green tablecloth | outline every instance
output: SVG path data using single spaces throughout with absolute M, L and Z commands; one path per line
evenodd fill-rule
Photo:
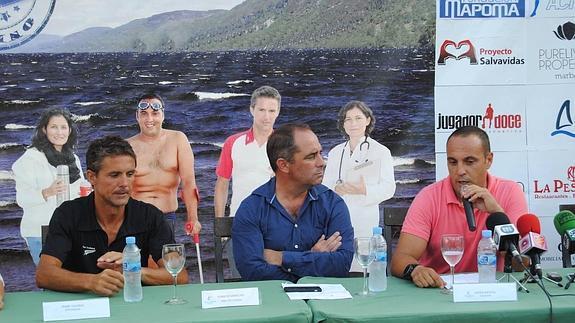
M 393 277 L 388 278 L 388 287 L 386 291 L 371 297 L 360 297 L 353 294 L 361 291 L 363 286 L 362 278 L 349 278 L 345 279 L 306 277 L 301 279 L 298 283 L 341 283 L 354 297 L 353 299 L 335 300 L 309 300 L 308 304 L 312 310 L 314 322 L 443 322 L 522 322 L 526 323 L 539 322 L 549 322 L 549 304 L 543 292 L 534 284 L 526 284 L 531 293 L 518 292 L 518 301 L 510 302 L 453 303 L 452 296 L 443 294 L 437 289 L 426 289 L 418 288 L 410 282 Z M 553 322 L 575 322 L 575 296 L 565 296 L 563 297 L 552 297 L 553 309 Z M 566 290 L 546 282 L 545 286 L 551 294 L 564 294 L 571 293 L 575 295 L 575 285 Z M 565 275 L 573 270 L 558 270 Z M 516 276 L 521 277 L 519 272 Z
M 245 322 L 310 322 L 312 318 L 312 313 L 304 301 L 290 301 L 281 288 L 281 281 L 266 281 L 262 282 L 247 282 L 203 285 L 195 284 L 178 286 L 178 294 L 189 301 L 186 305 L 164 305 L 163 302 L 172 296 L 173 291 L 172 286 L 157 286 L 144 288 L 144 301 L 137 303 L 125 303 L 121 293 L 110 298 L 111 318 L 83 320 L 79 322 L 120 322 L 124 323 L 141 322 L 215 322 L 222 321 Z M 43 318 L 42 309 L 42 302 L 77 300 L 98 297 L 90 294 L 60 293 L 49 291 L 40 292 L 22 292 L 8 293 L 5 298 L 5 308 L 0 311 L 0 322 L 4 323 L 21 322 L 42 322 Z M 208 309 L 201 309 L 201 290 L 228 289 L 246 287 L 259 287 L 261 305 L 257 306 L 235 307 Z

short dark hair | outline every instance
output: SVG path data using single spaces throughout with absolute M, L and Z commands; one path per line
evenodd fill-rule
M 139 98 L 137 103 L 139 104 L 141 101 L 146 100 L 156 99 L 159 100 L 162 106 L 162 111 L 165 107 L 165 105 L 164 101 L 160 95 L 156 93 L 151 92 L 143 95 Z
M 106 137 L 92 141 L 90 144 L 86 153 L 86 159 L 87 169 L 92 171 L 98 173 L 101 168 L 102 161 L 107 157 L 114 156 L 129 156 L 133 158 L 135 163 L 137 162 L 136 156 L 130 144 L 122 138 L 117 136 L 106 136 Z
M 491 152 L 490 143 L 489 137 L 485 131 L 475 126 L 464 126 L 459 128 L 458 128 L 453 132 L 449 136 L 446 143 L 447 145 L 452 137 L 467 137 L 473 135 L 479 138 L 483 146 L 485 155 Z
M 277 171 L 277 166 L 276 161 L 281 158 L 291 162 L 295 153 L 298 151 L 294 141 L 294 134 L 296 130 L 307 130 L 312 131 L 308 124 L 298 123 L 300 124 L 285 124 L 273 131 L 273 132 L 268 139 L 266 149 L 269 161 L 273 171 Z
M 345 137 L 346 139 L 350 139 L 344 128 L 344 124 L 346 117 L 348 111 L 354 108 L 358 108 L 363 114 L 366 118 L 370 118 L 370 121 L 365 130 L 365 135 L 368 136 L 370 135 L 374 128 L 376 120 L 372 110 L 362 101 L 350 101 L 339 110 L 338 115 L 338 121 L 337 126 L 340 131 Z
M 60 116 L 64 117 L 68 125 L 70 132 L 67 142 L 63 146 L 62 151 L 73 151 L 75 145 L 77 141 L 78 133 L 71 115 L 69 111 L 61 108 L 54 108 L 45 111 L 41 116 L 35 129 L 31 141 L 31 147 L 35 147 L 41 151 L 48 151 L 48 146 L 52 145 L 47 137 L 45 131 L 48 124 L 51 118 L 54 117 Z
M 252 93 L 250 103 L 250 108 L 254 108 L 256 103 L 256 100 L 261 97 L 265 97 L 275 99 L 278 101 L 278 108 L 281 108 L 281 96 L 278 90 L 270 86 L 265 85 L 258 88 Z

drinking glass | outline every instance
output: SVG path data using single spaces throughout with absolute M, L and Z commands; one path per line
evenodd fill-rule
M 354 239 L 354 251 L 355 257 L 357 261 L 363 269 L 363 291 L 357 294 L 363 296 L 368 296 L 368 286 L 367 269 L 370 264 L 374 261 L 375 257 L 375 244 L 373 243 L 371 238 L 359 237 Z
M 184 304 L 188 302 L 183 299 L 177 297 L 177 276 L 179 272 L 183 269 L 185 262 L 185 250 L 183 244 L 167 244 L 163 245 L 162 252 L 162 257 L 166 270 L 173 276 L 174 282 L 174 288 L 173 297 L 165 302 L 165 304 Z
M 454 268 L 456 264 L 460 261 L 463 255 L 464 247 L 464 240 L 462 235 L 458 234 L 447 234 L 441 236 L 441 250 L 443 257 L 450 267 L 451 279 L 451 285 L 450 289 L 444 289 L 443 293 L 451 294 L 454 282 Z

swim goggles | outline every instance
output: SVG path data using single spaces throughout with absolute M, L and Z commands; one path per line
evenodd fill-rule
M 138 103 L 138 109 L 141 110 L 145 110 L 150 107 L 155 111 L 162 110 L 163 108 L 163 106 L 159 103 L 156 102 L 150 103 L 146 101 L 142 101 Z

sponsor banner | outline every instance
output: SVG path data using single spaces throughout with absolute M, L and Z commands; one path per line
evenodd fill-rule
M 547 212 L 551 211 L 557 213 L 559 209 L 559 204 L 575 204 L 575 150 L 550 150 L 543 153 L 539 151 L 528 151 L 529 193 L 529 204 L 533 210 L 539 210 Z
M 436 152 L 445 152 L 447 139 L 454 130 L 460 127 L 469 125 L 476 126 L 486 131 L 490 138 L 492 151 L 519 151 L 527 149 L 527 142 L 525 112 L 525 95 L 523 87 L 503 86 L 467 86 L 463 87 L 435 87 L 435 146 Z
M 526 200 L 529 202 L 528 193 L 527 152 L 523 151 L 516 152 L 494 152 L 493 162 L 489 171 L 492 175 L 503 178 L 516 181 L 522 188 L 525 193 Z M 447 157 L 446 153 L 436 153 L 436 179 L 440 180 L 448 176 L 447 161 Z
M 575 0 L 527 0 L 526 3 L 526 16 L 538 18 L 543 17 L 563 17 L 561 18 L 575 17 Z
M 555 149 L 570 150 L 575 150 L 575 93 L 573 90 L 573 85 L 542 85 L 538 86 L 530 86 L 526 87 L 526 91 L 527 101 L 526 105 L 527 123 L 527 141 L 530 149 L 541 150 Z
M 435 86 L 462 85 L 498 85 L 525 84 L 526 68 L 527 64 L 525 38 L 526 32 L 525 19 L 517 20 L 508 20 L 437 20 L 436 56 L 435 65 Z
M 437 0 L 437 19 L 458 19 L 489 18 L 523 18 L 526 14 L 525 5 L 525 0 Z
M 569 18 L 559 18 L 531 19 L 527 25 L 527 34 L 530 35 L 527 50 L 527 84 L 575 84 L 575 17 Z

